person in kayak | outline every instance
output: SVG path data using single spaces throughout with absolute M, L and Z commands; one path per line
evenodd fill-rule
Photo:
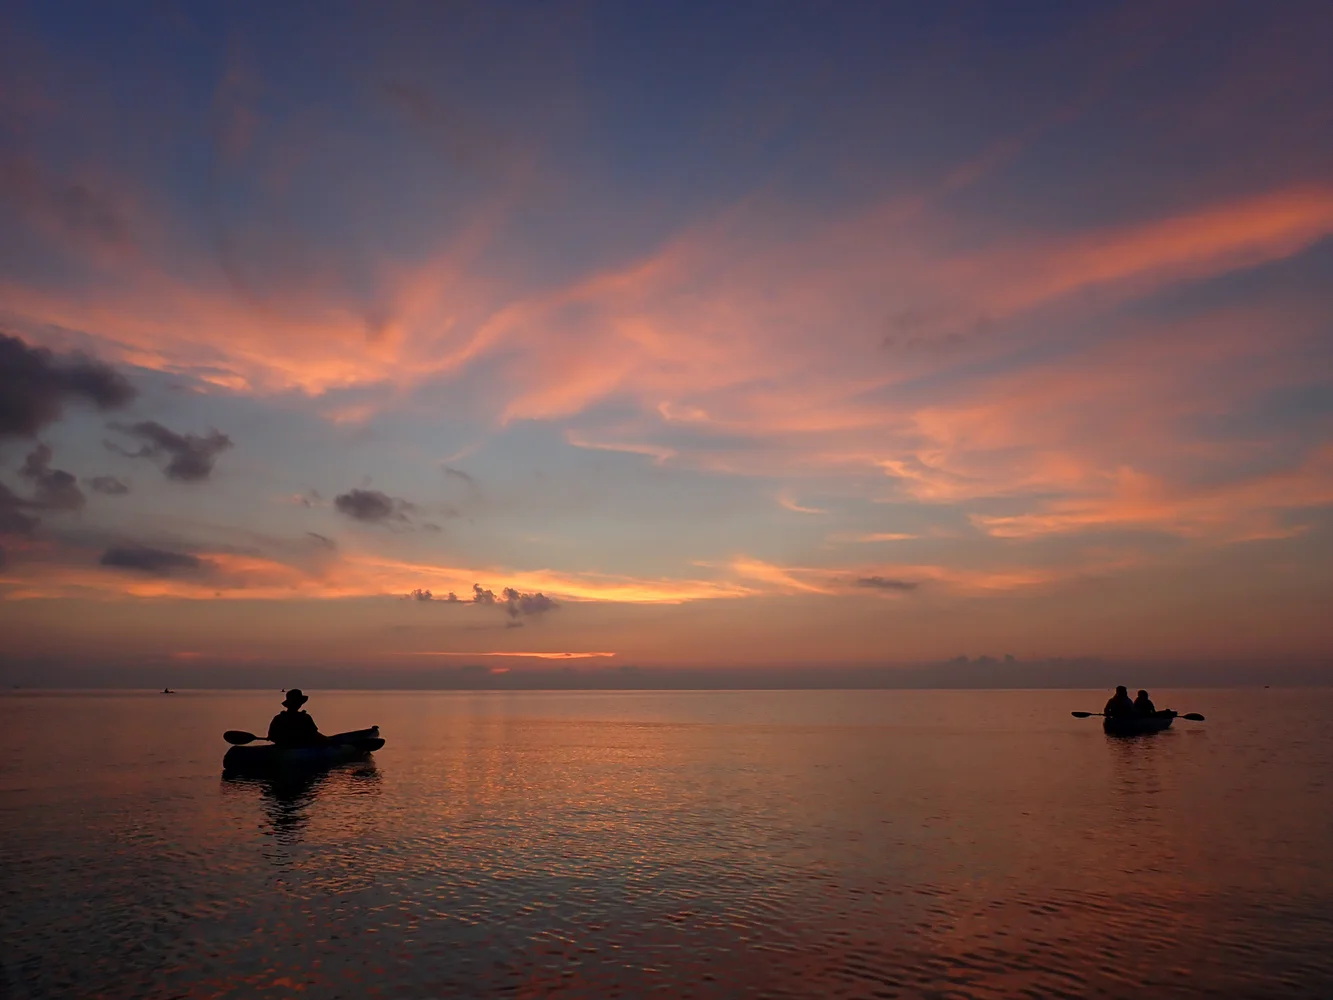
M 1125 686 L 1121 685 L 1115 689 L 1115 694 L 1106 704 L 1104 708 L 1104 715 L 1111 718 L 1132 716 L 1136 714 L 1134 703 L 1129 697 Z
M 269 726 L 268 739 L 278 747 L 295 748 L 327 745 L 329 741 L 327 737 L 320 733 L 314 720 L 299 707 L 309 700 L 298 687 L 288 690 L 283 703 L 285 710 L 274 717 Z
M 1152 716 L 1156 714 L 1156 709 L 1146 690 L 1139 690 L 1133 704 L 1135 714 L 1142 716 Z

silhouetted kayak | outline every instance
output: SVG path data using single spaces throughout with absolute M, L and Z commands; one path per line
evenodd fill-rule
M 226 770 L 241 771 L 274 770 L 296 768 L 318 768 L 364 759 L 384 746 L 385 739 L 366 736 L 340 739 L 336 736 L 330 738 L 336 741 L 327 745 L 301 748 L 284 748 L 270 744 L 254 746 L 233 746 L 225 753 L 223 764 Z
M 1103 719 L 1104 732 L 1115 735 L 1131 735 L 1158 732 L 1169 728 L 1177 714 L 1173 711 L 1164 711 L 1151 716 L 1107 717 Z

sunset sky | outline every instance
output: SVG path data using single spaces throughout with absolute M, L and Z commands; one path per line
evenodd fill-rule
M 346 664 L 360 667 L 719 666 L 906 663 L 974 656 L 1320 660 L 1333 652 L 1333 4 L 1046 4 L 700 3 L 75 4 L 18 1 L 0 16 L 0 663 L 172 664 Z

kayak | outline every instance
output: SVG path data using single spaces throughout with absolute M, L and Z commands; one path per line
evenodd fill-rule
M 1103 719 L 1103 728 L 1105 733 L 1115 735 L 1132 735 L 1159 732 L 1169 728 L 1177 714 L 1173 711 L 1163 711 L 1150 716 L 1107 717 Z
M 271 745 L 231 747 L 225 755 L 223 762 L 224 768 L 230 770 L 250 770 L 273 769 L 288 767 L 324 767 L 366 758 L 371 753 L 381 748 L 385 741 L 381 738 L 369 738 L 361 741 L 324 746 L 301 748 L 284 748 Z
M 271 744 L 232 746 L 225 755 L 223 762 L 224 769 L 234 771 L 255 771 L 327 767 L 363 759 L 384 746 L 385 739 L 370 735 L 375 729 L 331 736 L 329 745 L 295 748 L 285 748 Z

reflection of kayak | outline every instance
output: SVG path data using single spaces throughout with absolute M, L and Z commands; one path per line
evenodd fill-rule
M 284 748 L 270 744 L 251 746 L 233 746 L 225 753 L 223 764 L 225 769 L 236 771 L 254 771 L 326 767 L 366 758 L 373 752 L 383 747 L 386 742 L 377 736 L 377 728 L 332 736 L 327 745 L 298 748 Z
M 1115 735 L 1131 735 L 1158 732 L 1169 728 L 1177 713 L 1173 711 L 1163 711 L 1150 716 L 1107 717 L 1103 719 L 1104 732 Z

